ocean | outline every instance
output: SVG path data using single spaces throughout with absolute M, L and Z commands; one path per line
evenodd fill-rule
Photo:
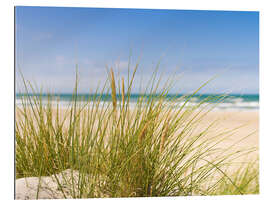
M 216 99 L 205 102 L 204 106 L 210 103 L 215 106 L 213 110 L 222 111 L 259 111 L 259 94 L 230 94 L 222 98 L 222 101 Z M 72 99 L 72 94 L 55 94 L 52 98 L 52 104 L 55 105 L 58 103 L 60 107 L 68 107 Z M 203 94 L 199 95 L 196 95 L 191 98 L 187 104 L 187 106 L 192 106 L 197 105 L 203 100 L 210 97 L 220 97 L 223 95 L 215 94 Z M 170 94 L 166 96 L 167 101 L 173 98 L 176 98 L 176 102 L 173 107 L 178 107 L 184 104 L 185 100 L 181 99 L 184 95 L 178 94 L 180 95 Z M 90 100 L 90 105 L 92 99 L 95 95 L 87 94 L 78 94 L 78 102 L 79 104 L 83 103 L 88 100 Z M 139 94 L 130 94 L 130 106 L 131 108 L 135 106 L 137 101 L 140 96 Z M 22 106 L 22 98 L 24 94 L 16 94 L 16 106 Z M 111 100 L 110 95 L 98 95 L 101 96 L 101 102 L 110 102 Z M 48 95 L 44 94 L 42 95 L 43 105 L 47 105 Z M 118 100 L 121 100 L 121 95 L 117 95 Z M 30 94 L 31 97 L 36 96 Z

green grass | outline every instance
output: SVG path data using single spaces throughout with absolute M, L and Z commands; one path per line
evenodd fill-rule
M 214 122 L 203 129 L 198 129 L 198 125 L 204 117 L 214 106 L 204 106 L 208 101 L 215 100 L 222 101 L 225 97 L 209 97 L 205 99 L 195 107 L 185 107 L 189 101 L 207 82 L 192 94 L 181 98 L 185 102 L 181 105 L 177 98 L 171 98 L 168 103 L 166 97 L 172 85 L 169 79 L 162 88 L 156 70 L 147 86 L 142 92 L 134 108 L 130 108 L 130 97 L 137 68 L 137 65 L 133 72 L 128 74 L 128 78 L 116 78 L 112 69 L 108 71 L 108 79 L 101 88 L 97 89 L 93 97 L 83 103 L 79 102 L 84 99 L 78 97 L 78 77 L 76 73 L 76 81 L 72 101 L 69 107 L 64 110 L 52 104 L 53 95 L 49 93 L 47 104 L 43 104 L 42 93 L 25 81 L 25 92 L 22 107 L 16 107 L 16 178 L 35 176 L 46 176 L 58 173 L 67 169 L 79 171 L 79 184 L 72 183 L 70 193 L 73 198 L 108 197 L 138 197 L 161 196 L 198 195 L 247 194 L 259 194 L 258 171 L 258 165 L 241 164 L 236 171 L 230 172 L 237 158 L 244 156 L 254 151 L 254 149 L 239 149 L 236 143 L 226 148 L 221 148 L 223 141 L 234 135 L 234 129 L 217 134 L 211 137 L 208 136 L 209 132 L 216 123 Z M 109 103 L 102 103 L 101 93 L 113 101 Z M 34 97 L 29 95 L 30 91 L 36 93 Z M 117 99 L 117 95 L 121 95 L 121 99 Z M 172 104 L 178 108 L 171 108 Z

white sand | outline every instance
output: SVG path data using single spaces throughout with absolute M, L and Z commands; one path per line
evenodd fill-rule
M 51 176 L 43 177 L 40 178 L 36 177 L 21 178 L 16 180 L 16 191 L 15 198 L 17 199 L 21 199 L 25 200 L 30 199 L 57 199 L 72 198 L 70 192 L 73 188 L 70 188 L 72 184 L 71 180 L 72 174 L 73 174 L 73 175 L 75 186 L 78 182 L 78 178 L 79 176 L 77 171 L 73 171 L 73 173 L 71 173 L 70 169 L 66 170 L 61 173 L 55 175 L 59 181 L 63 186 L 61 191 L 58 185 L 55 176 Z M 38 189 L 39 186 L 39 191 Z

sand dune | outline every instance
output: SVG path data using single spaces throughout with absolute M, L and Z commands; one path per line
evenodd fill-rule
M 232 136 L 220 143 L 220 146 L 225 147 L 223 148 L 229 147 L 238 140 L 244 139 L 236 145 L 240 149 L 241 147 L 248 148 L 252 147 L 259 148 L 259 111 L 241 112 L 237 112 L 215 111 L 213 112 L 209 112 L 199 123 L 194 133 L 201 131 L 215 121 L 217 121 L 215 125 L 211 128 L 207 134 L 208 137 L 214 136 L 218 133 L 229 131 L 235 129 Z M 37 186 L 40 180 L 36 177 L 31 177 L 29 178 L 22 178 L 16 180 L 16 199 L 36 199 Z M 39 198 L 45 198 L 43 199 L 54 198 L 64 198 L 60 191 L 57 189 L 57 185 L 53 178 L 49 177 L 42 177 L 42 185 Z M 245 157 L 242 157 L 242 159 L 249 159 L 249 160 L 258 158 L 258 150 Z M 61 115 L 63 116 L 65 110 L 61 109 Z M 16 119 L 22 119 L 17 116 Z M 250 137 L 244 138 L 249 135 Z M 69 196 L 66 197 L 70 198 Z M 51 192 L 54 191 L 54 193 Z

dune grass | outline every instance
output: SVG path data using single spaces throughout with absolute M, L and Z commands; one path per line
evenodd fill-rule
M 217 134 L 211 137 L 207 136 L 209 131 L 216 123 L 214 122 L 203 129 L 198 129 L 198 124 L 213 107 L 209 101 L 213 100 L 222 102 L 224 96 L 208 97 L 195 106 L 187 107 L 189 101 L 207 82 L 193 93 L 182 98 L 183 103 L 178 102 L 179 98 L 166 98 L 172 85 L 168 80 L 160 91 L 160 80 L 155 72 L 133 108 L 130 105 L 130 99 L 137 67 L 127 78 L 116 78 L 113 70 L 108 70 L 108 79 L 101 88 L 97 89 L 94 95 L 87 100 L 78 96 L 78 82 L 77 75 L 72 101 L 68 107 L 63 109 L 53 103 L 55 99 L 53 94 L 47 94 L 47 101 L 45 105 L 42 94 L 24 79 L 25 89 L 25 95 L 22 99 L 22 106 L 16 106 L 16 178 L 35 176 L 37 177 L 52 175 L 70 169 L 79 173 L 79 182 L 73 181 L 68 192 L 73 198 L 108 197 L 135 197 L 197 195 L 254 194 L 259 193 L 258 172 L 258 166 L 252 163 L 240 164 L 236 171 L 230 170 L 235 160 L 250 153 L 257 149 L 240 149 L 234 144 L 226 148 L 220 147 L 223 141 L 234 135 L 234 129 Z M 103 102 L 104 95 L 112 102 Z M 63 193 L 68 193 L 60 188 L 64 187 L 59 183 L 59 187 Z M 34 96 L 28 92 L 35 92 Z

